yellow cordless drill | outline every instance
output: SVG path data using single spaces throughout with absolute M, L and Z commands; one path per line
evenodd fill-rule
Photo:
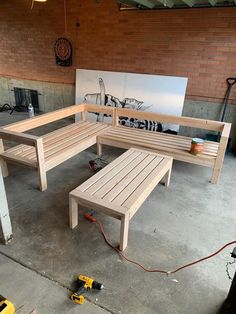
M 2 296 L 0 294 L 0 314 L 11 314 L 15 313 L 15 308 L 13 304 L 14 303 L 12 303 Z
M 98 282 L 97 282 L 93 279 L 92 278 L 81 275 L 79 275 L 77 279 L 78 289 L 78 290 L 71 295 L 71 300 L 78 304 L 83 304 L 84 302 L 84 297 L 82 294 L 86 291 L 90 289 L 93 289 L 100 290 L 104 289 L 104 286 Z

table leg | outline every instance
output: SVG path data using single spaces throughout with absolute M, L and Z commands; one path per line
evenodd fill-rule
M 74 197 L 70 196 L 69 197 L 69 221 L 70 227 L 71 229 L 75 228 L 78 224 L 78 204 Z
M 120 237 L 120 250 L 123 251 L 124 251 L 127 246 L 128 242 L 128 238 L 129 224 L 129 215 L 127 214 L 121 218 L 121 222 Z

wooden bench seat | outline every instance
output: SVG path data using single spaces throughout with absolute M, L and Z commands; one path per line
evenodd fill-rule
M 98 138 L 98 144 L 104 144 L 124 148 L 128 148 L 132 147 L 143 148 L 155 151 L 160 153 L 169 154 L 177 160 L 184 161 L 196 164 L 213 166 L 218 152 L 219 143 L 215 142 L 207 141 L 204 142 L 204 150 L 201 155 L 197 156 L 190 154 L 191 138 L 182 136 L 137 129 L 123 126 L 116 126 L 118 127 L 113 127 L 101 134 Z M 101 154 L 101 146 L 99 149 Z
M 217 183 L 220 175 L 231 127 L 230 123 L 180 116 L 174 116 L 157 113 L 121 108 L 117 108 L 116 111 L 113 122 L 113 127 L 97 137 L 98 154 L 102 154 L 102 144 L 123 148 L 127 149 L 131 147 L 142 148 L 170 156 L 177 160 L 205 166 L 212 167 L 213 171 L 211 179 L 211 183 Z M 191 154 L 190 150 L 192 138 L 183 136 L 138 129 L 123 126 L 119 124 L 119 120 L 124 119 L 132 121 L 154 121 L 166 124 L 170 124 L 213 131 L 218 133 L 220 141 L 218 142 L 205 141 L 203 153 L 196 156 Z
M 82 122 L 77 122 L 42 136 L 43 140 L 44 153 L 45 163 L 45 169 L 49 170 L 59 164 L 63 161 L 70 158 L 81 151 L 95 144 L 96 144 L 96 136 L 101 132 L 103 132 L 111 126 L 107 126 L 109 125 L 94 122 L 80 121 Z M 22 144 L 7 150 L 0 155 L 12 160 L 20 161 L 20 160 L 24 161 L 24 164 L 29 166 L 32 164 L 33 167 L 37 167 L 37 160 L 36 151 L 34 147 Z

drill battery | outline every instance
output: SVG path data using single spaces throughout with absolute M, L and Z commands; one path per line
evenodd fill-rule
M 14 303 L 12 303 L 2 296 L 0 294 L 0 314 L 11 314 L 15 313 L 15 308 L 13 304 Z

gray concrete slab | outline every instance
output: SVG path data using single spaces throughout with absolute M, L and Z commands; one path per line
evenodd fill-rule
M 225 268 L 226 262 L 231 260 L 230 254 L 232 246 L 214 258 L 170 276 L 154 273 L 147 273 L 133 265 L 127 263 L 105 244 L 104 240 L 96 226 L 83 219 L 84 208 L 80 208 L 80 224 L 74 231 L 68 228 L 68 193 L 77 186 L 93 175 L 88 166 L 88 161 L 96 157 L 95 146 L 50 171 L 48 175 L 48 190 L 42 193 L 38 189 L 38 181 L 36 173 L 31 170 L 10 166 L 10 175 L 5 181 L 13 228 L 14 238 L 9 246 L 0 245 L 0 251 L 29 267 L 67 287 L 71 286 L 74 275 L 79 273 L 93 277 L 104 284 L 106 288 L 98 297 L 97 305 L 115 313 L 202 314 L 215 314 L 227 295 L 230 285 Z M 235 178 L 236 157 L 227 154 L 219 186 L 208 183 L 212 171 L 208 168 L 174 161 L 170 187 L 158 186 L 130 222 L 129 241 L 126 255 L 148 267 L 170 270 L 214 252 L 227 242 L 236 240 L 235 226 L 236 182 Z M 119 222 L 101 214 L 95 215 L 102 222 L 109 237 L 116 246 L 119 241 Z M 104 151 L 106 157 L 110 160 L 121 154 L 122 150 L 107 148 Z M 93 295 L 88 295 L 91 301 L 94 301 Z
M 28 269 L 6 257 L 0 254 L 0 293 L 6 298 L 14 304 L 18 314 L 30 314 L 34 308 L 37 314 L 63 314 L 68 313 L 73 314 L 77 313 L 86 314 L 92 314 L 96 313 L 101 314 L 109 313 L 109 312 L 86 300 L 83 305 L 74 304 L 69 298 L 70 293 L 67 289 L 48 279 Z

